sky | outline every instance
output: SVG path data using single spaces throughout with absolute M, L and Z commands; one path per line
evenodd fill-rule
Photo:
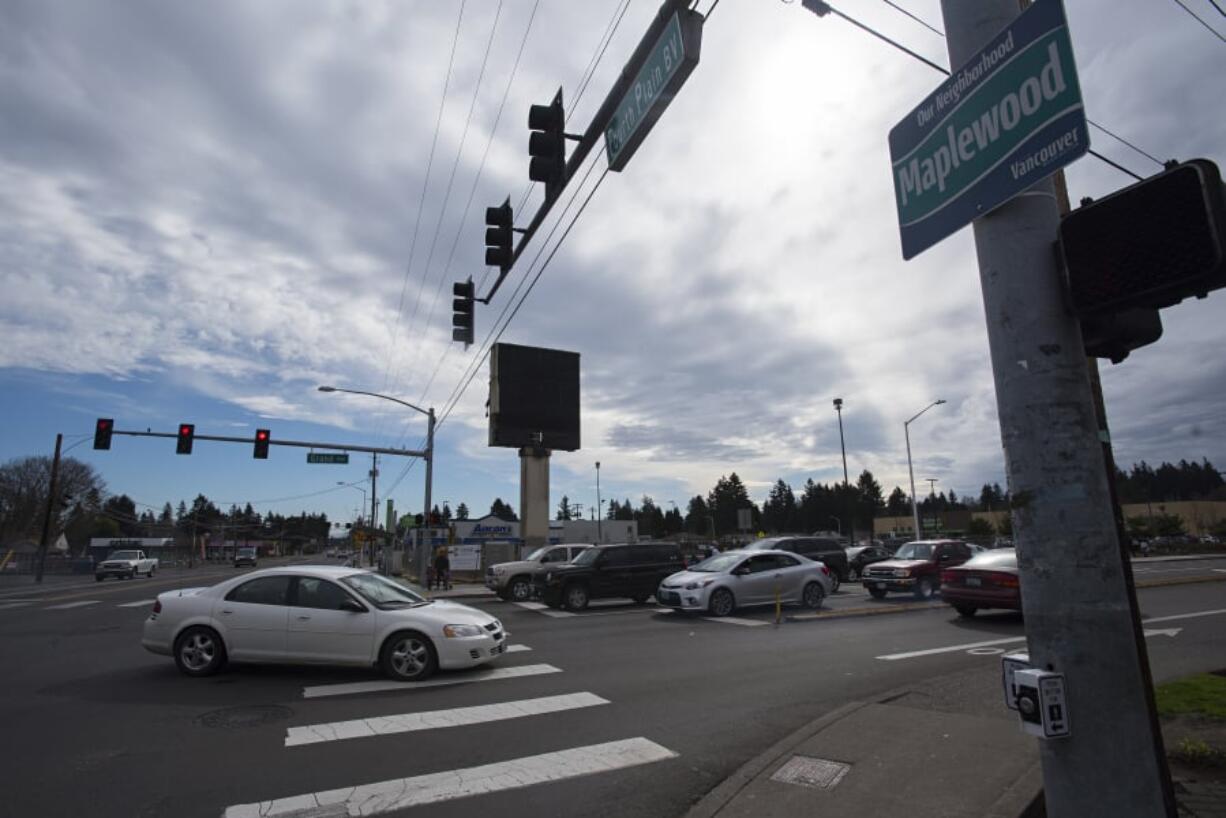
M 419 450 L 425 442 L 425 416 L 386 400 L 316 391 L 323 384 L 390 395 L 439 413 L 432 498 L 482 515 L 496 497 L 518 507 L 518 452 L 487 446 L 485 339 L 507 321 L 500 340 L 581 354 L 582 449 L 551 456 L 551 500 L 595 505 L 597 460 L 602 497 L 680 505 L 735 471 L 760 503 L 774 481 L 841 480 L 839 397 L 849 472 L 872 471 L 887 491 L 908 484 L 903 422 L 935 399 L 947 400 L 910 425 L 916 484 L 965 495 L 1005 478 L 977 264 L 969 227 L 909 261 L 902 261 L 886 135 L 943 77 L 835 15 L 818 18 L 795 1 L 721 0 L 705 21 L 700 62 L 623 172 L 606 174 L 602 142 L 557 205 L 490 305 L 476 309 L 477 345 L 467 350 L 450 340 L 450 284 L 472 276 L 483 295 L 494 281 L 483 263 L 484 209 L 510 198 L 523 225 L 543 198 L 527 177 L 527 110 L 562 88 L 571 132 L 584 130 L 659 7 L 653 0 L 336 0 L 187 3 L 158 0 L 6 0 L 0 15 L 0 460 L 51 453 L 58 432 L 69 454 L 95 466 L 110 489 L 155 509 L 203 494 L 222 506 L 251 502 L 258 511 L 352 519 L 369 499 L 369 457 L 353 454 L 348 465 L 307 464 L 303 449 L 274 446 L 268 461 L 254 460 L 247 446 L 200 441 L 186 457 L 167 439 L 116 436 L 110 451 L 91 450 L 95 418 L 112 417 L 118 430 L 173 432 L 184 421 L 203 434 L 249 437 L 264 427 L 277 439 Z M 1226 45 L 1171 0 L 1080 0 L 1067 6 L 1087 116 L 1152 155 L 1152 159 L 1091 128 L 1092 148 L 1148 177 L 1168 158 L 1226 161 L 1226 120 L 1221 110 Z M 1162 341 L 1101 368 L 1117 463 L 1226 459 L 1226 359 L 1219 354 L 1223 294 L 1165 309 Z M 834 7 L 946 66 L 944 39 L 880 0 L 842 0 Z M 416 458 L 383 457 L 376 492 L 403 512 L 421 511 L 425 468 Z M 1105 196 L 1133 179 L 1089 156 L 1067 168 L 1071 198 Z M 937 0 L 899 0 L 894 4 L 942 29 Z M 587 206 L 525 298 L 520 299 L 598 179 Z M 1207 0 L 1186 4 L 1219 33 L 1226 21 Z

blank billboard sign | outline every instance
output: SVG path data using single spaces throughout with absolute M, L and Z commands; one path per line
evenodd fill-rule
M 579 385 L 579 353 L 499 343 L 492 347 L 490 360 L 489 446 L 514 448 L 531 447 L 555 450 L 575 451 L 580 448 Z

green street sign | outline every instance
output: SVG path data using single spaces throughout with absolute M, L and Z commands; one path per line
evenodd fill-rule
M 672 15 L 652 44 L 632 82 L 626 86 L 622 98 L 604 132 L 609 170 L 621 171 L 699 61 L 703 17 L 696 12 L 681 8 Z M 645 45 L 645 40 L 632 56 L 629 65 L 635 65 Z
M 321 453 L 311 452 L 307 454 L 307 462 L 310 464 L 349 464 L 349 457 L 348 453 Z
M 1089 148 L 1089 136 L 1064 8 L 1060 0 L 1035 2 L 956 71 L 889 132 L 889 142 L 904 260 L 911 258 L 1085 154 Z

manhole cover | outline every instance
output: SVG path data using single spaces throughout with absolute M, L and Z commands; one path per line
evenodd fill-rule
M 849 764 L 797 755 L 793 757 L 771 776 L 771 780 L 821 789 L 833 789 L 851 768 Z
M 227 729 L 244 729 L 286 720 L 294 714 L 291 708 L 277 705 L 264 705 L 262 706 L 248 706 L 228 708 L 212 711 L 197 717 L 196 722 L 204 727 Z

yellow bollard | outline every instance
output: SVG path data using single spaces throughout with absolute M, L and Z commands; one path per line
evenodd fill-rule
M 775 624 L 777 625 L 781 623 L 781 594 L 780 589 L 777 585 L 775 596 Z

